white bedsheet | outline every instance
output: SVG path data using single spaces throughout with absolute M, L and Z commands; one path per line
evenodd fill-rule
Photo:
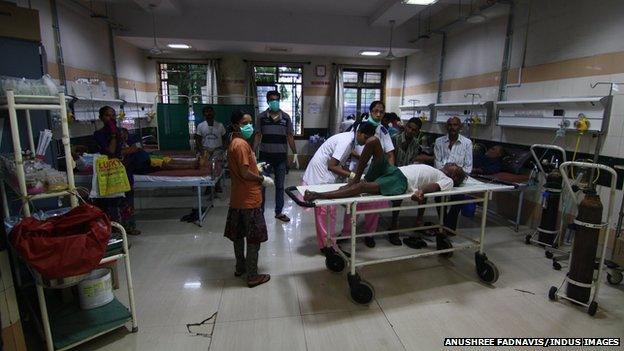
M 456 195 L 462 194 L 481 193 L 487 191 L 503 191 L 513 189 L 513 186 L 497 184 L 487 183 L 469 177 L 462 185 L 447 191 L 427 194 L 424 196 L 427 198 L 432 197 Z M 412 194 L 408 193 L 394 196 L 372 195 L 362 195 L 354 197 L 328 200 L 319 200 L 313 201 L 317 206 L 332 205 L 338 205 L 349 204 L 353 202 L 363 203 L 366 202 L 385 201 L 409 199 Z M 326 192 L 335 190 L 346 184 L 328 184 L 320 185 L 298 186 L 297 189 L 302 196 L 306 190 L 318 192 Z
M 193 183 L 210 182 L 214 179 L 210 176 L 186 176 L 182 177 L 164 176 L 142 175 L 138 175 L 134 174 L 134 183 L 172 183 L 172 185 L 176 183 Z M 92 175 L 75 175 L 75 179 L 76 183 L 83 184 L 90 184 L 92 180 Z

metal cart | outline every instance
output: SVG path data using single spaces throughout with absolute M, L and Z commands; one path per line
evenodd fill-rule
M 567 252 L 559 249 L 561 238 L 562 228 L 558 228 L 553 231 L 541 228 L 539 224 L 535 231 L 525 236 L 525 243 L 529 244 L 533 243 L 545 247 L 545 254 L 546 258 L 552 259 L 554 256 L 553 252 L 557 252 L 563 255 L 567 255 Z M 556 145 L 542 144 L 534 144 L 529 148 L 537 168 L 542 176 L 545 183 L 546 181 L 547 173 L 542 166 L 540 158 L 542 158 L 546 152 L 539 158 L 535 152 L 535 148 L 558 151 L 561 155 L 563 163 L 566 162 L 566 153 L 564 149 Z M 540 233 L 551 234 L 555 235 L 552 244 L 540 241 L 536 238 Z M 548 188 L 544 185 L 541 187 L 544 192 L 555 193 L 561 193 L 561 189 Z M 554 263 L 554 269 L 559 270 L 561 266 L 557 267 Z
M 554 301 L 558 298 L 562 298 L 586 307 L 589 315 L 594 316 L 598 307 L 597 298 L 600 286 L 602 272 L 610 234 L 609 227 L 615 199 L 615 195 L 617 180 L 617 173 L 610 167 L 599 164 L 572 161 L 563 163 L 560 167 L 566 189 L 572 194 L 574 193 L 571 182 L 568 176 L 568 167 L 572 166 L 576 167 L 591 168 L 608 172 L 611 174 L 611 182 L 606 221 L 598 225 L 576 221 L 575 219 L 575 224 L 593 228 L 600 228 L 604 233 L 604 241 L 597 266 L 597 275 L 594 269 L 594 277 L 592 282 L 588 284 L 576 281 L 566 276 L 559 287 L 553 286 L 550 289 L 548 295 L 549 299 Z M 570 284 L 584 288 L 590 288 L 589 303 L 584 303 L 569 297 L 561 291 L 565 284 Z M 570 260 L 574 259 L 571 255 Z
M 53 96 L 15 95 L 13 91 L 6 91 L 6 98 L 0 102 L 0 109 L 8 109 L 16 168 L 17 186 L 14 190 L 20 196 L 24 216 L 31 216 L 30 204 L 34 201 L 43 199 L 69 197 L 71 207 L 77 206 L 78 202 L 73 171 L 67 114 L 66 99 L 63 93 Z M 134 294 L 131 273 L 127 236 L 122 226 L 115 222 L 111 224 L 121 232 L 122 243 L 121 247 L 111 248 L 109 245 L 109 250 L 99 264 L 104 264 L 123 259 L 128 288 L 129 310 L 116 299 L 109 304 L 90 310 L 81 310 L 75 301 L 71 303 L 64 303 L 45 293 L 45 282 L 37 277 L 37 273 L 33 271 L 35 278 L 35 286 L 41 319 L 40 323 L 48 351 L 69 349 L 104 334 L 121 327 L 130 321 L 132 333 L 138 331 Z M 35 150 L 29 110 L 59 111 L 61 118 L 62 141 L 67 172 L 68 188 L 62 191 L 32 195 L 28 195 L 23 162 L 17 111 L 23 110 L 26 121 L 30 149 Z M 9 215 L 9 210 L 4 182 L 0 186 L 3 198 L 5 215 Z M 22 287 L 20 282 L 18 278 L 18 286 Z M 6 184 L 13 185 L 12 181 Z

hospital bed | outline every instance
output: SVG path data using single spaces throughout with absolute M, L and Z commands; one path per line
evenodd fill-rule
M 197 224 L 201 227 L 208 211 L 202 210 L 203 196 L 203 189 L 207 187 L 211 188 L 211 193 L 207 208 L 211 208 L 214 206 L 213 201 L 215 197 L 215 186 L 222 177 L 224 167 L 221 160 L 211 160 L 208 165 L 199 169 L 179 170 L 163 170 L 144 175 L 134 174 L 134 189 L 178 188 L 191 187 L 196 188 L 198 210 Z M 92 172 L 78 172 L 75 176 L 75 180 L 76 184 L 90 189 L 92 180 Z M 187 154 L 173 153 L 167 153 L 168 156 L 187 156 Z
M 360 203 L 401 200 L 411 200 L 411 193 L 393 196 L 371 195 L 364 195 L 346 198 L 327 200 L 320 199 L 312 202 L 303 201 L 303 195 L 306 190 L 318 192 L 324 192 L 336 190 L 345 184 L 332 184 L 290 187 L 285 190 L 288 196 L 300 206 L 305 207 L 332 206 L 346 206 L 347 212 L 351 215 L 350 252 L 346 253 L 340 249 L 332 235 L 327 235 L 326 240 L 326 267 L 333 272 L 342 272 L 347 264 L 350 270 L 347 277 L 351 297 L 354 302 L 362 304 L 368 304 L 374 297 L 374 290 L 371 284 L 360 278 L 357 268 L 382 263 L 428 256 L 439 255 L 443 257 L 450 257 L 454 251 L 472 248 L 479 248 L 475 255 L 476 272 L 481 280 L 491 284 L 497 281 L 499 274 L 497 267 L 487 257 L 484 251 L 484 242 L 488 210 L 488 202 L 493 192 L 512 190 L 514 186 L 482 182 L 469 177 L 462 186 L 456 187 L 448 191 L 426 194 L 426 198 L 442 198 L 441 202 L 430 201 L 424 204 L 419 204 L 408 201 L 404 201 L 401 206 L 370 210 L 358 210 L 356 206 Z M 369 213 L 391 212 L 397 210 L 410 210 L 422 208 L 439 207 L 470 203 L 481 203 L 483 207 L 480 229 L 480 237 L 475 239 L 444 226 L 443 213 L 438 224 L 409 228 L 405 228 L 362 234 L 357 234 L 357 216 Z M 445 235 L 439 234 L 436 239 L 436 250 L 427 250 L 422 252 L 398 256 L 370 259 L 361 259 L 357 251 L 356 238 L 427 229 L 445 230 L 453 233 L 464 241 L 455 245 Z M 469 195 L 463 200 L 448 201 L 451 195 Z M 332 231 L 330 224 L 329 210 L 327 213 L 327 227 Z

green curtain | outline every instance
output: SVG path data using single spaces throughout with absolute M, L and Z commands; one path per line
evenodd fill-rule
M 169 103 L 157 103 L 158 129 L 158 135 L 159 145 L 161 150 L 190 150 L 190 146 L 189 141 L 190 137 L 189 133 L 188 114 L 188 104 L 186 103 L 177 104 Z

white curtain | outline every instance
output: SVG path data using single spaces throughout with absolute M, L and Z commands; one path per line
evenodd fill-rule
M 328 124 L 330 135 L 338 134 L 343 117 L 344 98 L 343 93 L 343 65 L 333 65 L 332 69 L 331 84 L 331 98 L 330 102 L 329 125 Z
M 245 89 L 244 93 L 246 97 L 244 103 L 247 104 L 254 104 L 254 111 L 255 115 L 258 115 L 259 111 L 258 112 L 257 94 L 256 79 L 254 67 L 254 63 L 248 60 L 246 69 L 247 71 L 245 77 Z
M 207 65 L 206 80 L 206 90 L 202 91 L 202 95 L 208 95 L 202 99 L 204 103 L 211 104 L 218 104 L 218 76 L 219 70 L 218 68 L 219 64 L 219 60 L 210 60 Z

